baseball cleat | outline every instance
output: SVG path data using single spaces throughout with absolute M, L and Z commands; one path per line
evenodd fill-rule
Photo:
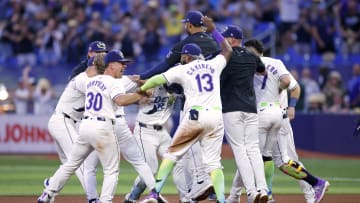
M 261 190 L 260 193 L 260 194 L 259 198 L 258 203 L 268 203 L 268 194 L 265 190 Z
M 40 203 L 50 203 L 51 199 L 51 197 L 47 192 L 43 192 L 41 196 L 38 197 L 37 202 Z
M 215 192 L 215 191 L 212 184 L 209 180 L 204 181 L 196 182 L 196 184 L 193 184 L 191 190 L 189 194 L 189 197 L 193 200 L 197 201 L 201 201 L 207 199 L 210 194 Z
M 155 191 L 151 191 L 149 195 L 144 198 L 140 203 L 158 203 L 159 201 L 158 202 L 159 197 L 159 193 L 158 193 Z
M 90 203 L 100 203 L 99 199 L 95 198 L 93 199 L 91 199 L 87 202 Z
M 261 196 L 260 192 L 257 192 L 253 194 L 252 193 L 248 193 L 247 196 L 247 203 L 259 203 L 260 197 Z
M 268 199 L 267 203 L 276 203 L 275 200 L 271 194 L 269 197 L 268 195 Z
M 239 203 L 240 201 L 240 196 L 236 195 L 231 195 L 231 194 L 227 197 L 226 202 L 227 203 Z
M 130 193 L 127 193 L 123 202 L 124 203 L 137 203 L 137 201 L 129 198 L 130 197 Z
M 158 203 L 168 203 L 168 201 L 160 194 L 158 194 Z
M 216 201 L 217 199 L 217 198 L 215 193 L 211 193 L 208 197 L 207 199 L 210 201 Z
M 318 183 L 314 186 L 313 187 L 313 188 L 315 192 L 315 203 L 319 203 L 322 199 L 325 193 L 328 189 L 328 188 L 330 185 L 330 183 L 328 181 L 318 178 Z

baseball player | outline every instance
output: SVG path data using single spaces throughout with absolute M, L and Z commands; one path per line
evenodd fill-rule
M 104 53 L 109 52 L 105 43 L 101 41 L 94 41 L 89 44 L 89 45 L 86 59 L 82 61 L 78 65 L 74 67 L 70 76 L 69 79 L 70 80 L 79 74 L 83 72 L 87 69 L 88 65 L 88 60 L 93 57 L 99 53 Z
M 259 40 L 250 40 L 244 44 L 257 55 L 260 56 L 267 69 L 268 75 L 255 77 L 254 83 L 257 101 L 258 101 L 258 109 L 260 117 L 259 122 L 260 148 L 262 151 L 265 167 L 265 171 L 270 170 L 270 174 L 265 173 L 268 177 L 267 182 L 270 189 L 271 187 L 271 179 L 274 169 L 274 162 L 272 162 L 273 150 L 278 140 L 278 136 L 280 128 L 283 122 L 283 113 L 280 113 L 280 125 L 278 125 L 279 111 L 281 112 L 283 107 L 280 104 L 280 99 L 279 88 L 283 90 L 289 87 L 290 90 L 297 89 L 298 86 L 296 81 L 291 83 L 291 78 L 289 73 L 283 63 L 279 60 L 262 56 L 264 48 Z M 311 185 L 315 192 L 315 202 L 320 202 L 329 186 L 329 182 L 313 175 L 305 169 L 304 169 L 302 165 L 296 161 L 291 159 L 287 156 L 281 156 L 282 163 L 277 164 L 281 171 L 297 179 L 302 179 Z M 287 112 L 290 118 L 294 118 L 295 112 L 294 106 L 295 107 L 298 97 L 291 95 L 289 105 Z M 282 145 L 280 153 L 284 151 L 286 155 L 286 141 L 280 142 L 280 146 Z M 285 124 L 285 128 L 289 126 L 289 124 Z M 294 90 L 292 94 L 297 94 Z M 267 167 L 267 162 L 269 170 Z
M 202 21 L 203 14 L 199 11 L 193 10 L 187 13 L 185 18 L 182 22 L 184 23 L 185 30 L 188 35 L 185 39 L 175 44 L 167 55 L 165 60 L 147 71 L 137 76 L 137 79 L 147 79 L 156 74 L 164 72 L 179 63 L 181 58 L 181 51 L 184 45 L 190 43 L 194 43 L 198 45 L 206 59 L 209 59 L 218 54 L 220 51 L 216 42 L 208 33 L 204 32 L 204 25 Z M 199 153 L 190 153 L 199 151 L 199 145 L 195 144 L 183 160 L 178 162 L 176 167 L 179 169 L 174 171 L 179 174 L 173 176 L 175 177 L 180 177 L 184 174 L 186 180 L 190 180 L 192 183 L 186 183 L 191 185 L 191 192 L 187 195 L 195 200 L 206 191 L 213 189 L 208 176 L 202 169 L 202 159 Z M 194 165 L 193 174 L 184 173 L 182 169 L 192 165 Z M 177 185 L 178 190 L 182 196 L 188 192 L 183 189 L 188 187 L 186 186 L 181 187 Z M 197 164 L 192 164 L 193 162 Z
M 265 68 L 259 57 L 252 54 L 242 47 L 243 34 L 240 28 L 236 26 L 228 26 L 222 34 L 230 44 L 233 50 L 232 56 L 226 67 L 221 74 L 221 94 L 223 109 L 223 113 L 225 132 L 226 138 L 232 148 L 238 170 L 239 170 L 244 183 L 248 198 L 248 202 L 266 202 L 268 198 L 267 193 L 267 187 L 264 172 L 264 167 L 259 149 L 258 126 L 258 118 L 256 106 L 256 101 L 253 83 L 255 73 L 266 74 Z
M 159 86 L 154 88 L 150 97 L 140 101 L 138 114 L 136 118 L 136 122 L 134 130 L 134 135 L 142 150 L 142 155 L 150 167 L 154 175 L 158 168 L 158 155 L 162 158 L 171 142 L 171 138 L 168 131 L 165 128 L 165 124 L 171 116 L 172 110 L 175 100 L 175 96 L 169 93 L 167 86 Z M 124 203 L 130 203 L 138 201 L 141 195 L 146 188 L 143 178 L 137 177 L 132 188 L 131 192 L 126 195 Z M 174 180 L 177 185 L 184 185 L 184 183 L 178 183 L 179 180 Z
M 91 78 L 76 86 L 86 95 L 85 102 L 85 110 L 83 119 L 79 127 L 79 135 L 75 141 L 70 155 L 68 161 L 61 166 L 52 177 L 48 187 L 45 188 L 43 193 L 38 199 L 38 203 L 43 203 L 50 202 L 52 196 L 56 195 L 64 186 L 68 180 L 75 171 L 81 165 L 84 160 L 93 150 L 97 150 L 104 174 L 104 178 L 102 190 L 100 198 L 100 202 L 112 202 L 113 197 L 117 184 L 119 169 L 119 147 L 114 133 L 115 113 L 116 105 L 123 106 L 131 104 L 142 98 L 142 96 L 136 93 L 126 94 L 122 86 L 117 83 L 116 78 L 121 78 L 126 65 L 125 63 L 130 61 L 124 58 L 122 53 L 118 51 L 111 51 L 105 56 L 105 60 L 106 67 L 103 75 L 98 75 Z
M 293 132 L 291 127 L 290 120 L 294 118 L 295 112 L 291 109 L 295 106 L 288 106 L 288 96 L 286 91 L 282 91 L 280 97 L 280 103 L 282 107 L 286 110 L 283 116 L 283 120 L 282 125 L 280 129 L 277 143 L 274 148 L 273 157 L 275 164 L 279 169 L 287 174 L 286 170 L 289 166 L 283 163 L 287 163 L 291 160 L 298 162 L 304 169 L 304 165 L 299 161 L 296 151 L 293 136 Z M 243 185 L 239 172 L 237 171 L 233 180 L 233 181 L 229 196 L 227 199 L 227 203 L 237 203 L 240 201 L 241 189 Z M 306 202 L 309 203 L 319 202 L 319 200 L 315 201 L 315 194 L 314 190 L 311 185 L 301 179 L 298 182 L 301 189 L 303 191 Z M 290 73 L 290 83 L 289 87 L 295 87 L 290 90 L 291 94 L 291 98 L 298 98 L 300 94 L 300 86 L 296 85 L 297 82 Z M 272 196 L 268 203 L 274 203 L 275 201 Z M 293 173 L 294 169 L 291 170 Z M 291 105 L 295 105 L 294 103 Z
M 194 43 L 185 44 L 181 52 L 181 63 L 183 64 L 170 69 L 164 73 L 152 77 L 140 88 L 139 92 L 147 91 L 147 89 L 167 83 L 175 83 L 180 84 L 183 88 L 186 99 L 184 106 L 184 113 L 185 113 L 161 164 L 156 177 L 156 186 L 142 202 L 158 202 L 159 193 L 164 185 L 167 178 L 176 163 L 190 148 L 196 141 L 200 142 L 202 156 L 207 158 L 202 160 L 207 167 L 207 172 L 209 173 L 214 187 L 218 202 L 225 203 L 224 188 L 224 177 L 220 160 L 221 149 L 223 136 L 223 123 L 221 109 L 220 86 L 220 75 L 222 70 L 231 56 L 232 50 L 230 46 L 220 33 L 215 30 L 215 25 L 212 21 L 212 19 L 205 16 L 202 19 L 207 28 L 208 32 L 211 33 L 216 41 L 221 44 L 222 52 L 214 58 L 207 61 L 203 60 L 200 47 Z
M 54 112 L 50 118 L 48 124 L 49 133 L 55 141 L 56 146 L 57 150 L 60 160 L 63 164 L 68 160 L 74 142 L 78 136 L 77 128 L 76 124 L 80 121 L 83 114 L 83 110 L 85 101 L 84 93 L 77 88 L 78 84 L 82 83 L 90 77 L 97 75 L 97 71 L 95 66 L 104 66 L 103 63 L 104 54 L 100 54 L 95 57 L 89 59 L 89 65 L 88 69 L 77 77 L 71 80 L 61 95 Z M 84 182 L 84 167 L 79 167 L 79 169 L 75 171 L 75 173 L 79 180 L 85 192 L 87 192 L 85 183 Z M 47 187 L 49 184 L 50 179 L 48 177 L 44 182 L 44 186 Z
M 120 153 L 123 154 L 125 160 L 129 162 L 133 166 L 140 176 L 145 190 L 147 186 L 149 189 L 154 188 L 155 180 L 152 171 L 149 166 L 145 161 L 144 157 L 138 144 L 135 138 L 128 127 L 127 122 L 125 118 L 125 114 L 123 106 L 118 106 L 116 112 L 115 128 L 114 128 L 118 141 L 120 149 Z M 92 152 L 87 158 L 84 163 L 84 177 L 87 188 L 87 193 L 88 199 L 92 200 L 96 203 L 98 196 L 96 188 L 97 183 L 96 180 L 96 171 L 99 160 L 96 152 Z M 126 92 L 130 92 L 136 88 L 137 84 L 124 75 L 121 79 L 121 82 L 124 86 Z M 134 202 L 136 201 L 131 201 L 125 200 L 125 202 Z
M 276 166 L 281 167 L 282 165 L 290 160 L 290 158 L 300 163 L 298 160 L 298 156 L 295 150 L 293 135 L 290 123 L 290 119 L 293 119 L 295 114 L 294 106 L 288 106 L 288 102 L 287 91 L 282 91 L 280 95 L 280 105 L 284 108 L 285 112 L 283 115 L 283 120 L 282 125 L 279 132 L 279 136 L 273 152 L 273 158 Z M 237 172 L 234 178 L 229 197 L 227 199 L 227 203 L 237 203 L 240 201 L 241 189 L 243 186 L 243 184 L 239 173 Z M 311 186 L 303 180 L 299 180 L 299 184 L 304 194 L 307 203 L 315 203 L 314 195 L 314 191 Z M 297 82 L 290 73 L 290 84 L 288 90 L 290 88 L 291 98 L 299 98 L 300 92 L 300 86 L 298 86 Z M 269 197 L 268 203 L 275 202 L 271 194 Z M 286 159 L 288 161 L 282 161 Z

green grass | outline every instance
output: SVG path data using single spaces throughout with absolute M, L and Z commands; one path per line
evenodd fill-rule
M 59 161 L 37 156 L 8 156 L 2 155 L 0 158 L 0 195 L 39 195 L 44 187 L 42 186 L 44 178 L 51 176 L 55 172 L 59 165 Z M 331 185 L 329 194 L 360 194 L 360 177 L 359 173 L 360 165 L 360 161 L 352 159 L 322 160 L 318 159 L 302 159 L 303 162 L 314 175 L 318 175 L 330 181 Z M 301 194 L 297 181 L 283 174 L 277 170 L 274 178 L 273 187 L 274 193 L 283 194 Z M 137 174 L 127 162 L 122 160 L 120 168 L 120 175 L 118 185 L 117 194 L 126 194 L 131 188 L 133 181 Z M 235 168 L 234 160 L 223 160 L 226 189 L 227 194 L 230 189 Z M 74 175 L 61 192 L 63 194 L 83 194 L 82 190 L 78 181 Z M 163 189 L 162 193 L 167 194 L 175 194 L 176 192 L 171 176 Z M 98 189 L 100 190 L 102 179 L 102 173 L 100 168 L 97 178 L 99 183 Z

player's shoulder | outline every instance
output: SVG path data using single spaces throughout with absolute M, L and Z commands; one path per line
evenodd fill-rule
M 70 80 L 71 83 L 71 81 L 78 82 L 85 81 L 89 79 L 88 74 L 87 76 L 86 72 L 82 72 Z
M 267 64 L 274 65 L 283 65 L 283 63 L 280 59 L 276 59 L 276 58 L 261 56 L 263 57 L 260 57 L 263 62 Z
M 199 32 L 195 33 L 191 35 L 190 35 L 183 40 L 185 44 L 186 43 L 194 43 L 201 42 L 205 40 L 205 41 L 209 41 L 210 42 L 215 41 L 208 33 L 204 32 Z

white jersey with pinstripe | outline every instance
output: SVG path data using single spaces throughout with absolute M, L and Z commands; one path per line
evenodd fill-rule
M 170 69 L 162 75 L 167 79 L 169 83 L 177 83 L 182 85 L 186 99 L 184 106 L 184 112 L 189 111 L 193 106 L 214 107 L 221 107 L 220 88 L 220 74 L 226 64 L 226 60 L 223 55 L 219 54 L 214 58 L 210 60 L 206 61 L 200 60 L 196 60 L 184 65 L 180 65 L 176 67 Z
M 265 66 L 268 73 L 265 76 L 261 75 L 255 75 L 254 80 L 254 87 L 256 96 L 258 112 L 259 120 L 259 144 L 262 155 L 266 157 L 272 157 L 273 149 L 276 144 L 278 136 L 282 121 L 282 110 L 280 107 L 280 97 L 279 86 L 280 78 L 285 75 L 289 75 L 289 73 L 282 61 L 280 60 L 267 57 L 260 57 Z
M 60 97 L 55 110 L 56 113 L 65 113 L 71 117 L 73 119 L 77 121 L 80 121 L 83 114 L 84 109 L 85 97 L 84 98 L 85 91 L 85 87 L 84 87 L 86 82 L 89 78 L 85 72 L 82 72 L 70 81 L 64 90 L 61 96 Z
M 256 74 L 254 78 L 254 88 L 255 90 L 258 107 L 261 102 L 279 102 L 279 81 L 282 75 L 289 75 L 289 72 L 281 60 L 275 59 L 268 57 L 261 57 L 261 59 L 264 64 L 266 68 L 267 73 L 265 76 Z
M 124 87 L 121 82 L 111 76 L 107 75 L 98 75 L 91 78 L 86 82 L 86 88 L 85 111 L 85 116 L 96 117 L 102 117 L 114 120 L 115 118 L 115 112 L 118 106 L 118 105 L 113 102 L 113 99 L 117 96 L 125 93 Z

